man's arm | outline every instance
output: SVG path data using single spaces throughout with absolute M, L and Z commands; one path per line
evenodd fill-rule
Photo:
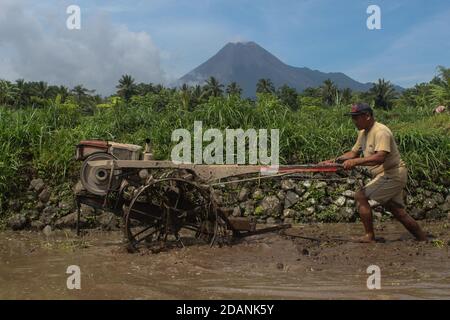
M 353 151 L 349 151 L 338 157 L 323 161 L 318 164 L 322 164 L 335 163 L 345 162 L 346 160 L 353 159 L 359 157 L 359 155 L 358 153 Z
M 376 153 L 368 157 L 359 158 L 346 160 L 343 165 L 344 165 L 344 169 L 350 169 L 356 166 L 373 166 L 382 164 L 385 162 L 388 152 L 384 151 L 377 151 Z

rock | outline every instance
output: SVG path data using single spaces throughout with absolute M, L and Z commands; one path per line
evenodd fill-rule
M 444 197 L 439 193 L 434 193 L 436 194 L 433 194 L 432 198 L 438 205 L 439 203 L 439 205 L 444 203 L 445 201 Z
M 371 208 L 375 207 L 380 205 L 377 201 L 373 200 L 368 200 L 368 202 Z
M 78 181 L 73 188 L 73 191 L 75 195 L 77 195 L 83 193 L 85 190 L 84 186 L 82 185 L 81 181 Z
M 282 201 L 284 201 L 286 197 L 286 193 L 285 195 L 284 191 L 280 190 L 277 194 L 277 197 Z
M 308 201 L 309 204 L 312 205 L 313 205 L 317 204 L 317 200 L 313 198 L 310 198 Z
M 21 201 L 17 200 L 14 200 L 12 199 L 8 201 L 8 206 L 9 210 L 14 212 L 18 212 L 22 209 L 22 205 Z
M 271 217 L 269 217 L 268 219 L 267 217 L 266 223 L 269 224 L 276 224 L 276 222 L 275 218 Z
M 307 200 L 311 194 L 310 192 L 305 192 L 302 197 L 302 200 Z
M 307 189 L 311 187 L 312 183 L 310 180 L 306 180 L 302 182 L 303 187 L 305 187 Z
M 426 210 L 430 210 L 436 208 L 438 204 L 437 203 L 434 199 L 428 198 L 424 200 L 423 204 L 423 208 Z
M 49 188 L 44 188 L 46 189 L 43 189 L 40 193 L 38 197 L 41 202 L 45 204 L 46 203 L 49 201 L 51 193 L 50 195 L 50 193 L 48 189 Z
M 347 221 L 352 221 L 354 217 L 355 211 L 354 209 L 346 207 L 341 207 L 343 208 L 340 208 L 338 213 L 339 219 L 340 221 L 344 221 L 349 222 Z
M 109 231 L 114 230 L 118 230 L 119 228 L 119 223 L 117 218 L 113 213 L 107 212 L 105 212 L 98 216 L 97 220 L 100 226 L 103 230 L 107 230 Z
M 444 212 L 449 212 L 450 210 L 450 203 L 446 202 L 444 203 L 440 206 L 439 205 L 439 209 L 443 211 Z
M 45 236 L 50 237 L 48 236 L 52 235 L 52 229 L 50 225 L 46 225 L 43 229 L 42 231 Z
M 345 206 L 343 205 L 346 203 L 346 199 L 345 196 L 341 196 L 337 198 L 334 202 L 334 204 L 335 204 L 339 207 Z
M 253 200 L 248 200 L 247 202 L 243 203 L 244 216 L 253 215 L 255 211 L 255 204 Z
M 342 195 L 349 198 L 354 199 L 355 195 L 355 192 L 351 190 L 347 190 L 343 192 Z
M 301 196 L 305 193 L 305 189 L 303 188 L 301 187 L 303 186 L 297 185 L 296 185 L 294 189 L 296 193 L 300 196 Z
M 428 190 L 424 190 L 423 193 L 425 196 L 426 197 L 432 197 L 433 193 L 432 192 Z
M 311 216 L 309 215 L 313 215 L 316 211 L 314 207 L 309 207 L 305 209 L 306 215 Z
M 445 200 L 445 203 L 449 203 L 450 205 L 450 194 L 448 195 L 447 196 Z
M 283 179 L 281 182 L 281 186 L 282 190 L 291 190 L 295 188 L 296 186 L 296 185 L 292 179 Z
M 346 181 L 346 183 L 350 185 L 354 185 L 356 183 L 356 179 L 352 178 L 347 178 Z
M 355 206 L 355 200 L 351 199 L 347 199 L 346 202 L 346 206 L 351 207 Z
M 383 216 L 382 217 L 382 213 L 378 211 L 373 211 L 373 216 L 376 220 L 381 221 Z
M 327 183 L 323 181 L 318 182 L 315 186 L 317 189 L 322 189 L 326 187 L 327 187 Z
M 283 216 L 285 219 L 288 218 L 294 218 L 296 214 L 296 211 L 292 209 L 284 209 L 283 212 Z
M 77 212 L 74 212 L 60 218 L 56 221 L 54 225 L 55 227 L 60 229 L 69 228 L 74 228 L 76 227 L 77 217 Z M 80 227 L 82 224 L 87 225 L 85 220 L 81 215 L 80 220 Z
M 295 223 L 293 222 L 295 222 L 293 218 L 284 218 L 283 222 L 287 224 L 291 224 L 291 225 Z
M 300 199 L 300 196 L 294 192 L 292 191 L 288 191 L 286 194 L 285 198 L 284 205 L 285 208 L 289 208 L 296 204 Z
M 447 213 L 442 211 L 438 208 L 437 208 L 430 210 L 425 213 L 426 218 L 428 219 L 432 219 L 437 220 L 442 219 L 447 217 Z
M 252 195 L 252 198 L 255 200 L 262 200 L 264 198 L 264 194 L 262 190 L 261 189 L 257 189 L 257 191 L 256 189 Z
M 234 207 L 232 214 L 233 217 L 240 217 L 241 215 L 241 209 L 238 207 Z
M 28 224 L 28 218 L 23 214 L 15 214 L 8 219 L 7 224 L 8 227 L 13 230 L 21 230 L 26 228 Z
M 80 210 L 82 214 L 82 215 L 89 216 L 94 215 L 95 211 L 95 209 L 91 207 L 84 204 L 81 204 Z
M 39 201 L 36 206 L 35 208 L 40 212 L 41 212 L 45 209 L 46 205 L 40 201 Z
M 416 220 L 421 220 L 425 218 L 425 211 L 416 207 L 409 211 L 410 216 Z
M 43 180 L 39 178 L 40 179 L 33 179 L 30 184 L 31 187 L 38 193 L 39 193 L 44 189 L 45 185 Z
M 51 224 L 55 218 L 57 213 L 57 209 L 55 207 L 51 206 L 47 206 L 43 211 L 39 219 L 39 220 L 45 224 Z
M 244 188 L 241 189 L 239 193 L 238 198 L 239 202 L 242 202 L 247 200 L 249 196 L 250 192 L 249 189 L 244 187 Z
M 34 221 L 32 221 L 30 226 L 32 230 L 37 231 L 39 231 L 43 229 L 45 225 L 45 224 L 38 220 Z
M 267 196 L 262 200 L 261 205 L 264 214 L 266 214 L 270 216 L 278 216 L 280 215 L 282 210 L 282 206 L 280 200 L 275 196 Z
M 64 201 L 60 201 L 62 202 L 59 202 L 58 207 L 61 211 L 66 212 L 72 211 L 74 210 L 74 206 L 71 204 Z

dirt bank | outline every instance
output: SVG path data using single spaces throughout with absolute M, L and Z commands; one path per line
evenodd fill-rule
M 59 231 L 47 236 L 42 233 L 30 232 L 0 232 L 0 299 L 30 299 L 235 299 L 344 299 L 373 299 L 450 298 L 450 255 L 448 251 L 450 238 L 448 221 L 422 223 L 423 228 L 435 236 L 435 241 L 426 243 L 418 243 L 395 221 L 376 223 L 377 236 L 384 237 L 385 243 L 365 244 L 349 242 L 349 237 L 361 234 L 363 227 L 359 224 L 323 224 L 299 225 L 286 231 L 288 235 L 270 234 L 249 237 L 231 246 L 209 248 L 205 245 L 194 245 L 183 248 L 175 248 L 155 254 L 145 250 L 132 255 L 125 251 L 120 232 L 90 232 L 79 239 L 70 232 Z M 66 285 L 67 277 L 66 270 L 69 265 L 78 265 L 81 271 L 81 290 L 69 290 Z M 381 271 L 381 290 L 367 290 L 367 268 L 371 265 L 378 265 Z M 305 239 L 297 236 L 317 239 Z

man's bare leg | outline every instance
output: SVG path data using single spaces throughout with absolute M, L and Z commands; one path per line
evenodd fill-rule
M 405 228 L 412 234 L 413 234 L 418 241 L 426 241 L 427 239 L 426 235 L 417 222 L 409 215 L 407 213 L 405 209 L 398 206 L 391 202 L 386 205 L 387 209 L 392 212 L 395 218 L 402 223 Z
M 366 232 L 365 236 L 355 239 L 362 242 L 375 242 L 375 236 L 373 227 L 372 212 L 371 208 L 368 202 L 368 198 L 366 196 L 363 191 L 357 191 L 355 194 L 355 198 L 357 205 L 358 210 L 361 220 L 362 221 Z

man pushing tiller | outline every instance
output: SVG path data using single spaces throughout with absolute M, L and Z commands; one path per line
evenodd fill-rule
M 424 241 L 428 238 L 418 224 L 405 210 L 403 191 L 407 182 L 407 168 L 401 158 L 391 130 L 387 126 L 375 121 L 371 107 L 365 103 L 353 104 L 349 114 L 359 131 L 356 143 L 350 151 L 336 158 L 325 161 L 320 163 L 328 163 L 343 162 L 344 169 L 348 170 L 358 166 L 367 166 L 373 178 L 368 184 L 355 193 L 357 208 L 365 229 L 366 234 L 356 240 L 364 242 L 375 242 L 371 208 L 368 201 L 370 199 L 377 201 L 393 214 L 395 218 L 401 222 L 407 230 L 413 234 L 417 240 Z M 362 151 L 364 157 L 359 157 Z

